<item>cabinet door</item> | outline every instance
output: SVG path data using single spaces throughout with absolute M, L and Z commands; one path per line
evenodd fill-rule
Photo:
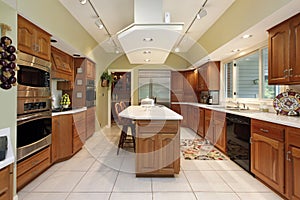
M 52 63 L 51 70 L 52 68 L 51 74 L 52 72 L 52 78 L 61 78 L 67 80 L 71 80 L 69 81 L 73 82 L 73 61 L 72 57 L 65 53 L 54 47 L 51 47 Z
M 201 91 L 206 91 L 208 90 L 207 83 L 207 66 L 209 65 L 204 65 L 206 66 L 201 66 L 198 70 L 198 90 Z
M 211 142 L 212 143 L 214 143 L 214 129 L 212 115 L 212 111 L 207 109 L 205 109 L 205 138 Z
M 268 49 L 268 79 L 269 84 L 275 84 L 284 83 L 288 81 L 289 55 L 289 24 L 287 23 L 283 23 L 269 30 Z
M 188 127 L 188 106 L 186 105 L 182 105 L 180 106 L 181 108 L 181 114 L 183 117 L 181 125 L 184 127 Z
M 300 14 L 294 17 L 293 17 L 290 23 L 290 58 L 289 56 L 290 62 L 289 69 L 290 79 L 292 82 L 296 82 L 299 83 L 300 81 Z
M 207 68 L 207 77 L 206 82 L 208 90 L 219 90 L 220 88 L 220 62 L 209 62 L 209 64 Z
M 159 144 L 157 144 L 158 140 L 157 141 L 157 136 L 152 134 L 140 134 L 136 141 L 136 148 L 137 146 L 136 153 L 137 151 L 136 157 L 137 155 L 136 162 L 136 172 L 139 173 L 148 173 L 153 172 L 158 170 L 158 164 L 159 152 L 157 151 L 157 147 L 159 147 Z
M 13 194 L 12 190 L 13 186 L 12 179 L 12 168 L 13 170 L 12 164 L 8 166 L 1 169 L 0 170 L 0 200 L 10 200 L 14 199 L 12 198 Z
M 92 61 L 88 60 L 86 62 L 86 78 L 94 80 L 96 75 L 94 74 L 96 74 L 95 69 L 95 65 Z
M 265 182 L 279 192 L 283 194 L 284 190 L 284 143 L 253 132 L 252 131 L 251 144 L 251 172 L 255 174 L 259 178 Z
M 204 127 L 205 119 L 204 110 L 203 108 L 199 108 L 199 109 L 198 113 L 199 112 L 198 129 L 197 131 L 198 135 L 199 135 L 204 138 L 205 136 Z
M 35 53 L 34 49 L 35 37 L 35 29 L 33 29 L 32 24 L 22 17 L 20 16 L 18 16 L 18 49 L 21 51 L 34 55 Z
M 159 147 L 158 147 L 160 151 L 159 161 L 160 171 L 161 172 L 165 174 L 174 174 L 176 170 L 178 174 L 179 171 L 179 166 L 177 166 L 177 163 L 180 158 L 180 151 L 178 147 L 180 146 L 179 142 L 179 138 L 175 139 L 177 134 L 158 134 Z
M 36 35 L 36 42 L 35 40 L 36 48 L 36 56 L 37 56 L 43 59 L 50 61 L 50 56 L 51 52 L 50 47 L 50 35 L 42 30 L 41 30 L 37 28 Z
M 86 138 L 92 137 L 91 136 L 94 134 L 95 130 L 95 122 L 96 118 L 95 114 L 96 110 L 95 112 L 96 107 L 91 107 L 87 109 L 86 120 Z
M 174 70 L 171 74 L 171 88 L 172 92 L 177 93 L 183 93 L 184 91 L 184 75 L 179 72 L 175 71 Z
M 226 114 L 221 112 L 214 112 L 214 138 L 215 146 L 221 150 L 222 152 L 226 152 Z

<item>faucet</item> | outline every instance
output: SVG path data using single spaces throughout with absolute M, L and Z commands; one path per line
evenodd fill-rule
M 231 103 L 237 105 L 234 107 L 240 109 L 240 103 L 238 101 L 234 102 L 235 101 L 230 101 L 227 103 Z

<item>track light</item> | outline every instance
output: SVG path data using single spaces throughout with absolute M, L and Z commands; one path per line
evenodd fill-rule
M 201 9 L 197 15 L 197 19 L 200 19 L 206 16 L 207 15 L 207 11 L 205 9 Z
M 95 22 L 96 26 L 100 29 L 103 29 L 103 25 L 100 18 L 98 18 Z
M 87 0 L 79 0 L 79 1 L 82 5 L 86 4 Z

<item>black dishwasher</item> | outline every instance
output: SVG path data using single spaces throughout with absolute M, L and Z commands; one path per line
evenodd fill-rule
M 240 166 L 247 171 L 250 172 L 250 135 L 251 123 L 251 119 L 247 117 L 227 113 L 226 115 L 227 133 L 227 155 L 229 158 Z

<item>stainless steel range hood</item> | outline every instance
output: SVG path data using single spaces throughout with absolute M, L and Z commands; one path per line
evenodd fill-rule
M 117 35 L 120 43 L 129 60 L 133 64 L 163 64 L 167 58 L 171 50 L 180 36 L 183 28 L 184 23 L 164 23 L 163 21 L 162 0 L 134 0 L 134 23 L 119 32 Z

